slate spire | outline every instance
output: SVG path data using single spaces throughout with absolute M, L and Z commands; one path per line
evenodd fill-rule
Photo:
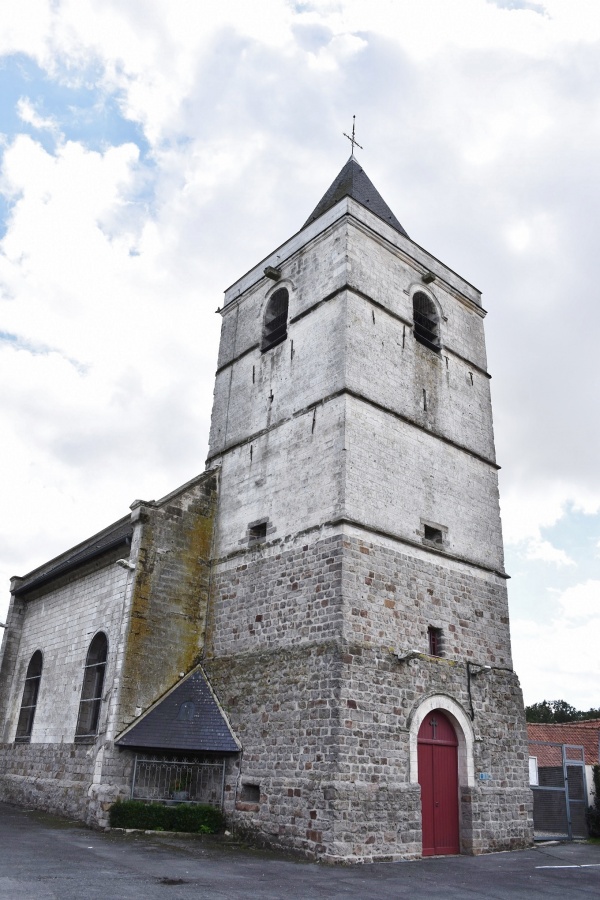
M 355 158 L 351 156 L 304 224 L 304 227 L 318 218 L 331 208 L 344 197 L 348 196 L 368 209 L 404 236 L 408 237 L 406 232 L 389 207 L 383 199 Z

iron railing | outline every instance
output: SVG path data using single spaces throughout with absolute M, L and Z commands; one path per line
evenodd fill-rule
M 193 803 L 202 803 L 222 808 L 223 802 L 225 771 L 225 760 L 215 761 L 194 757 L 169 757 L 161 755 L 135 755 L 131 791 L 131 799 L 158 802 Z

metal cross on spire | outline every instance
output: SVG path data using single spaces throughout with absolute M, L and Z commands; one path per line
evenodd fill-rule
M 358 142 L 355 138 L 355 120 L 356 116 L 353 114 L 353 119 L 352 134 L 351 136 L 345 133 L 342 134 L 351 141 L 352 149 L 351 156 L 354 157 L 354 145 L 358 146 L 361 149 L 365 149 Z

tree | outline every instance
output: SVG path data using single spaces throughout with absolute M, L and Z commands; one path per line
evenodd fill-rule
M 527 722 L 536 723 L 560 723 L 573 722 L 588 719 L 600 719 L 600 708 L 591 708 L 586 711 L 582 711 L 578 710 L 563 700 L 556 700 L 550 701 L 544 700 L 526 707 L 525 708 Z

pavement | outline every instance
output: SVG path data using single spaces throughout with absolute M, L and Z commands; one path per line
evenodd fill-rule
M 244 897 L 254 900 L 343 900 L 401 900 L 522 900 L 600 898 L 600 844 L 568 843 L 537 846 L 529 850 L 472 857 L 462 856 L 426 859 L 419 861 L 350 866 L 328 866 L 307 862 L 281 853 L 252 850 L 237 843 L 208 837 L 92 831 L 76 823 L 37 811 L 20 809 L 0 802 L 0 900 L 182 900 L 237 900 Z

